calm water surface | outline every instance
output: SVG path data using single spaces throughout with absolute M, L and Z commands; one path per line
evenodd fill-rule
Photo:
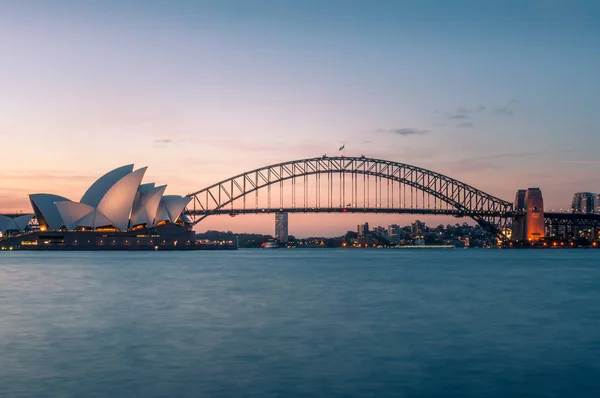
M 436 250 L 292 250 L 240 250 L 236 252 L 60 253 L 0 252 L 0 395 L 4 397 L 481 397 L 600 397 L 600 250 Z

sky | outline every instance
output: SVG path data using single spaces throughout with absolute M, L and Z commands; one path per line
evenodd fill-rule
M 3 148 L 0 166 L 0 212 L 31 211 L 27 195 L 40 192 L 55 193 L 77 200 L 95 179 L 113 168 L 130 163 L 149 167 L 145 180 L 168 185 L 167 194 L 187 194 L 244 171 L 279 162 L 337 153 L 338 146 L 346 145 L 346 155 L 361 155 L 407 163 L 440 172 L 512 202 L 518 188 L 541 187 L 547 208 L 568 208 L 574 191 L 600 192 L 600 2 L 551 0 L 489 1 L 360 1 L 296 0 L 134 1 L 0 0 L 0 141 Z M 338 235 L 364 221 L 380 225 L 409 222 L 414 216 L 290 215 L 290 233 L 300 236 Z M 197 226 L 198 231 L 210 229 L 274 233 L 272 216 L 210 217 Z M 449 221 L 432 217 L 430 224 Z

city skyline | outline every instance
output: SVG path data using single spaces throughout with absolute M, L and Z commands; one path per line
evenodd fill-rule
M 0 212 L 30 211 L 27 195 L 35 190 L 78 198 L 103 171 L 121 164 L 137 163 L 149 165 L 149 179 L 168 186 L 168 193 L 189 193 L 248 170 L 287 160 L 334 154 L 344 144 L 348 155 L 361 155 L 412 164 L 445 174 L 510 202 L 518 188 L 541 187 L 546 208 L 569 209 L 574 192 L 600 192 L 599 126 L 595 108 L 600 99 L 596 72 L 600 67 L 600 53 L 597 48 L 599 6 L 593 2 L 509 2 L 499 5 L 462 1 L 451 5 L 423 2 L 381 2 L 372 6 L 357 2 L 309 2 L 280 4 L 261 0 L 250 6 L 240 2 L 120 2 L 86 3 L 22 1 L 0 3 L 0 50 L 3 55 L 0 71 L 0 136 L 6 149 L 0 171 Z M 335 234 L 365 221 L 383 225 L 409 222 L 413 217 L 343 215 L 290 215 L 290 235 Z M 272 216 L 244 216 L 207 218 L 196 229 L 272 231 Z M 434 216 L 427 224 L 464 221 Z

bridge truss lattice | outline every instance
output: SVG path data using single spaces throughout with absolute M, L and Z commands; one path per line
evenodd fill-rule
M 470 217 L 487 230 L 501 237 L 501 231 L 512 223 L 513 204 L 445 175 L 404 163 L 363 157 L 325 156 L 286 162 L 267 166 L 240 174 L 188 195 L 193 198 L 185 212 L 196 223 L 211 215 L 222 214 L 272 213 L 281 212 L 345 212 L 438 214 Z

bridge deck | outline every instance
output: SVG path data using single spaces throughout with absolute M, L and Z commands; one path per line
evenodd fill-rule
M 264 208 L 242 209 L 225 209 L 223 208 L 211 210 L 187 210 L 183 213 L 190 216 L 223 215 L 228 215 L 232 216 L 246 214 L 294 213 L 370 213 L 393 214 L 441 215 L 448 215 L 458 217 L 468 217 L 474 215 L 511 218 L 520 213 L 513 212 L 485 211 L 471 211 L 467 212 L 454 209 L 430 209 L 408 208 L 365 208 L 343 207 L 323 207 L 303 208 L 300 207 L 296 208 Z

